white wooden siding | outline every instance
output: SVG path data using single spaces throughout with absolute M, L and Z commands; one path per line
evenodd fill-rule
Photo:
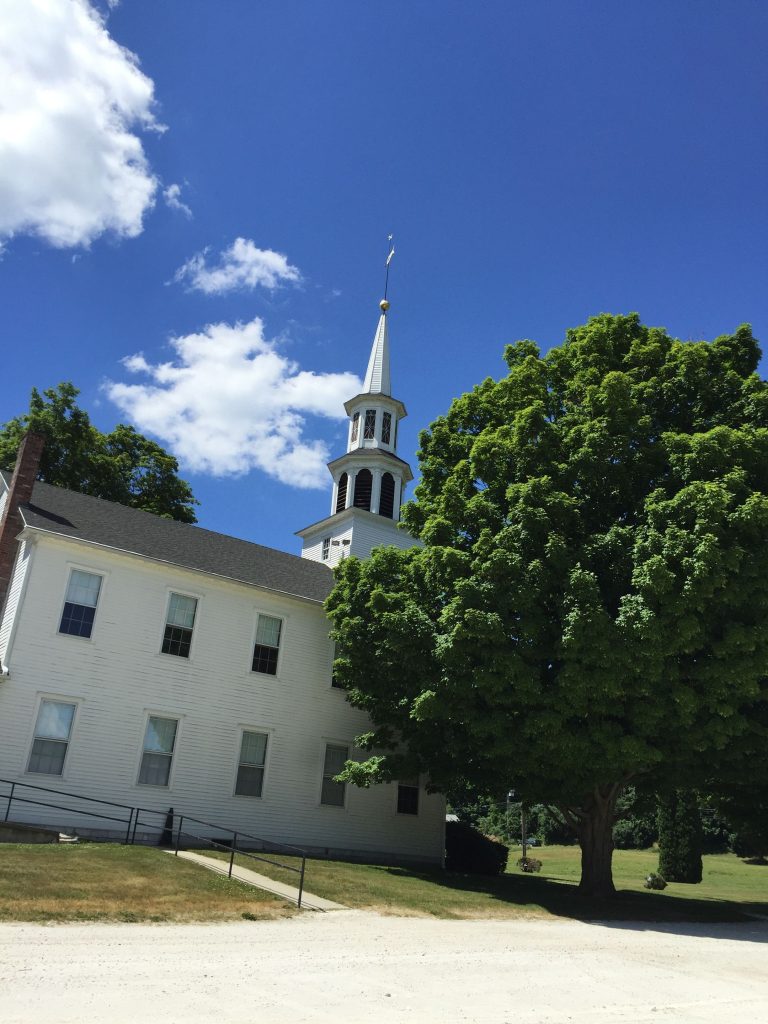
M 324 563 L 333 567 L 344 557 L 351 554 L 361 558 L 367 557 L 375 546 L 389 545 L 404 549 L 422 545 L 421 541 L 410 535 L 407 531 L 397 528 L 396 524 L 391 520 L 360 509 L 338 526 L 329 525 L 326 533 L 320 530 L 305 537 L 302 556 L 322 563 L 322 541 L 324 536 L 340 542 L 337 546 L 331 543 L 329 560 Z M 343 544 L 346 539 L 349 543 Z
M 25 580 L 31 554 L 31 545 L 27 542 L 23 542 L 19 547 L 11 578 L 2 620 L 0 624 L 0 662 L 5 663 L 9 644 L 24 587 Z
M 348 705 L 342 691 L 331 687 L 332 654 L 325 614 L 316 604 L 92 546 L 43 535 L 38 542 L 16 628 L 11 676 L 0 683 L 0 777 L 164 811 L 170 808 L 265 838 L 340 853 L 437 861 L 442 857 L 444 800 L 421 792 L 419 816 L 396 814 L 396 785 L 365 790 L 349 787 L 345 809 L 319 805 L 325 742 L 349 743 L 370 727 L 366 715 Z M 79 702 L 63 777 L 25 774 L 37 702 L 41 694 Z M 72 566 L 103 574 L 104 580 L 90 640 L 57 633 L 69 570 Z M 151 713 L 180 719 L 169 789 L 137 785 L 146 718 Z M 199 597 L 190 659 L 160 654 L 169 590 Z M 233 796 L 242 728 L 270 733 L 262 798 Z M 283 627 L 277 677 L 250 671 L 257 612 L 282 617 Z M 12 819 L 88 827 L 87 820 L 16 805 Z

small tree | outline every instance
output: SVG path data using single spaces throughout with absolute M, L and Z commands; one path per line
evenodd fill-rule
M 78 390 L 72 383 L 62 383 L 43 392 L 32 389 L 29 411 L 0 427 L 0 468 L 12 469 L 22 437 L 30 429 L 41 432 L 46 438 L 38 478 L 46 483 L 102 498 L 187 523 L 196 522 L 194 507 L 197 503 L 188 483 L 179 477 L 177 460 L 154 442 L 135 431 L 133 427 L 121 424 L 106 435 L 93 426 L 87 413 L 77 405 Z
M 733 837 L 733 850 L 738 856 L 764 864 L 768 856 L 768 786 L 752 784 L 734 788 L 721 800 L 720 808 L 735 833 Z
M 613 893 L 611 864 L 618 799 L 628 783 L 697 785 L 725 751 L 736 748 L 766 687 L 768 644 L 768 387 L 755 373 L 760 352 L 747 325 L 712 342 L 680 342 L 630 316 L 601 315 L 569 333 L 564 344 L 542 356 L 533 341 L 507 347 L 508 375 L 499 381 L 487 380 L 459 399 L 421 437 L 421 481 L 402 518 L 424 549 L 379 548 L 366 560 L 344 559 L 328 604 L 337 652 L 335 671 L 354 705 L 368 711 L 376 727 L 359 741 L 372 752 L 368 761 L 347 767 L 346 778 L 364 785 L 416 770 L 428 773 L 433 787 L 450 792 L 463 785 L 500 796 L 500 778 L 527 801 L 556 805 L 578 836 L 582 851 L 581 891 L 594 897 Z
M 668 882 L 700 883 L 702 879 L 702 828 L 697 795 L 689 790 L 676 790 L 660 798 L 658 815 L 659 873 Z

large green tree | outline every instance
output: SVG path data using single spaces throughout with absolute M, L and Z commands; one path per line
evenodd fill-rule
M 368 711 L 376 728 L 360 740 L 370 758 L 347 768 L 347 778 L 362 785 L 418 769 L 427 773 L 435 789 L 503 793 L 511 784 L 524 799 L 556 805 L 576 831 L 582 850 L 581 890 L 595 897 L 612 894 L 612 832 L 618 798 L 628 784 L 695 785 L 750 732 L 751 749 L 765 742 L 765 731 L 755 737 L 752 709 L 765 693 L 768 661 L 768 385 L 755 374 L 760 352 L 748 326 L 710 342 L 682 342 L 629 316 L 601 315 L 568 332 L 564 343 L 542 356 L 536 344 L 524 340 L 506 348 L 507 375 L 499 381 L 488 379 L 460 399 L 420 437 L 421 482 L 402 519 L 425 546 L 419 549 L 378 548 L 368 560 L 345 559 L 328 602 L 337 650 L 336 673 L 353 704 Z
M 78 389 L 70 383 L 63 383 L 44 391 L 32 390 L 29 411 L 0 426 L 0 467 L 9 469 L 13 467 L 21 440 L 27 430 L 41 431 L 46 437 L 38 478 L 48 483 L 113 501 L 187 523 L 196 522 L 194 508 L 197 503 L 187 482 L 179 478 L 177 460 L 154 442 L 135 431 L 133 427 L 121 424 L 106 435 L 94 427 L 86 411 L 77 406 Z

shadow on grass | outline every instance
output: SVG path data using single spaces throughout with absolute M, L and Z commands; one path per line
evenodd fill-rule
M 768 942 L 768 902 L 752 903 L 738 903 L 726 900 L 694 899 L 648 891 L 619 890 L 612 899 L 601 901 L 587 900 L 572 883 L 523 875 L 508 874 L 498 877 L 457 874 L 447 872 L 388 867 L 386 871 L 394 876 L 417 878 L 456 892 L 482 893 L 494 900 L 523 907 L 540 908 L 554 916 L 632 930 L 655 930 L 679 934 L 724 937 L 749 941 Z M 766 920 L 756 920 L 753 915 L 764 916 Z

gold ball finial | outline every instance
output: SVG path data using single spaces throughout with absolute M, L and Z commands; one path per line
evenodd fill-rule
M 386 299 L 382 299 L 379 304 L 381 310 L 385 314 L 390 307 L 390 302 Z

